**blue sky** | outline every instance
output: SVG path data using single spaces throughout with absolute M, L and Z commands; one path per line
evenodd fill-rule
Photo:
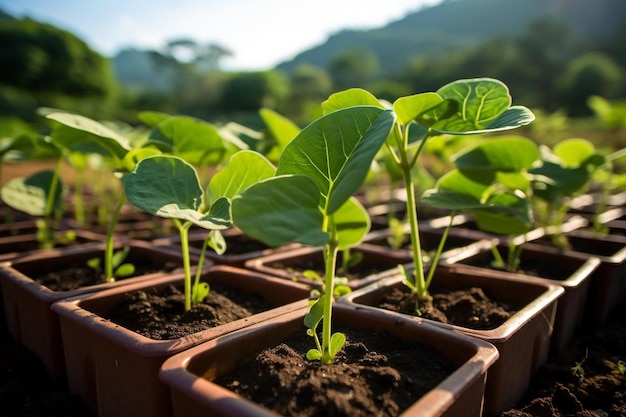
M 422 7 L 438 4 L 441 0 L 215 0 L 0 0 L 0 8 L 17 17 L 29 17 L 52 24 L 72 32 L 88 43 L 92 48 L 109 57 L 122 47 L 159 48 L 169 39 L 187 37 L 199 42 L 212 42 L 220 44 L 233 52 L 234 56 L 223 61 L 224 67 L 228 69 L 261 70 L 270 68 L 304 50 L 323 42 L 332 34 L 342 29 L 368 29 L 382 26 Z

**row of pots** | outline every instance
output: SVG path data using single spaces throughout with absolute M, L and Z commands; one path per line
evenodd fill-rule
M 70 291 L 53 291 L 33 280 L 31 274 L 74 263 L 82 264 L 105 249 L 94 234 L 92 243 L 82 243 L 74 247 L 9 255 L 0 267 L 0 279 L 6 323 L 12 336 L 41 357 L 51 375 L 67 380 L 70 391 L 78 395 L 101 416 L 272 415 L 269 411 L 212 382 L 248 355 L 275 344 L 291 333 L 306 332 L 301 321 L 308 310 L 309 292 L 319 284 L 302 277 L 293 282 L 297 262 L 304 262 L 304 269 L 310 269 L 312 260 L 321 259 L 321 250 L 291 246 L 272 250 L 266 248 L 235 255 L 209 256 L 201 275 L 203 281 L 235 287 L 245 292 L 258 292 L 274 306 L 268 311 L 176 339 L 156 341 L 114 323 L 107 318 L 114 305 L 132 291 L 149 288 L 153 291 L 182 282 L 182 272 L 155 273 Z M 457 223 L 449 240 L 458 247 L 446 251 L 434 280 L 440 285 L 459 288 L 478 286 L 492 298 L 516 306 L 516 312 L 500 326 L 482 331 L 393 312 L 375 306 L 386 290 L 403 287 L 395 266 L 411 262 L 409 252 L 384 248 L 384 228 L 373 232 L 356 250 L 363 252 L 363 263 L 376 267 L 359 280 L 350 283 L 353 292 L 337 300 L 333 317 L 337 325 L 387 331 L 399 339 L 417 341 L 435 349 L 456 366 L 456 370 L 401 415 L 496 415 L 514 406 L 528 387 L 529 381 L 551 354 L 565 347 L 583 318 L 601 322 L 626 293 L 622 257 L 626 247 L 619 211 L 605 223 L 615 230 L 604 239 L 615 253 L 590 255 L 576 250 L 561 251 L 547 247 L 540 240 L 525 245 L 522 262 L 536 263 L 550 255 L 552 264 L 569 273 L 569 278 L 532 277 L 490 270 L 479 263 L 496 243 L 506 250 L 506 245 L 492 236 L 475 234 Z M 128 245 L 133 263 L 152 256 L 161 261 L 180 261 L 180 249 L 175 237 L 167 237 L 148 241 L 118 239 L 117 245 Z M 432 221 L 423 228 L 423 239 L 438 240 L 440 222 Z M 571 239 L 598 239 L 582 228 L 569 232 Z M 190 240 L 202 242 L 201 232 Z M 200 252 L 192 249 L 193 261 Z

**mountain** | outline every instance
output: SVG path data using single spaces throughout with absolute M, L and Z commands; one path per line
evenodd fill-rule
M 412 58 L 419 55 L 440 53 L 456 49 L 469 48 L 495 36 L 511 36 L 523 34 L 532 22 L 542 18 L 551 18 L 561 21 L 575 34 L 594 39 L 610 36 L 619 25 L 624 23 L 626 15 L 626 0 L 446 0 L 438 5 L 419 10 L 381 28 L 363 31 L 345 30 L 332 36 L 324 43 L 302 52 L 292 59 L 278 65 L 277 69 L 290 73 L 298 64 L 309 63 L 326 69 L 338 53 L 352 48 L 367 49 L 376 55 L 383 73 L 389 74 L 400 69 Z

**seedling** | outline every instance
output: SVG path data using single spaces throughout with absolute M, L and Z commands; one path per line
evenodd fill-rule
M 275 170 L 269 161 L 256 152 L 248 151 L 240 151 L 233 155 L 226 166 L 219 170 L 212 178 L 205 193 L 201 187 L 196 169 L 189 163 L 179 157 L 168 155 L 156 155 L 141 160 L 133 171 L 122 177 L 124 190 L 129 202 L 144 211 L 157 216 L 171 219 L 179 231 L 184 271 L 185 311 L 191 309 L 192 305 L 203 298 L 198 291 L 208 294 L 208 287 L 200 285 L 197 278 L 192 285 L 188 233 L 189 228 L 194 224 L 210 231 L 206 245 L 211 245 L 219 254 L 226 250 L 225 244 L 219 231 L 224 230 L 232 226 L 230 211 L 230 199 L 248 186 L 274 175 Z
M 579 383 L 582 383 L 585 377 L 585 372 L 583 367 L 583 363 L 587 360 L 588 356 L 588 349 L 586 349 L 584 358 L 580 361 L 575 363 L 570 369 L 572 373 L 572 375 L 578 379 Z
M 135 266 L 131 263 L 124 263 L 124 261 L 127 257 L 130 249 L 129 247 L 125 247 L 122 249 L 114 252 L 112 258 L 111 262 L 111 266 L 113 270 L 112 276 L 117 279 L 118 278 L 127 277 L 133 275 L 135 272 Z M 96 257 L 91 259 L 87 261 L 87 265 L 93 269 L 97 271 L 101 271 L 101 259 Z
M 375 106 L 357 106 L 329 112 L 306 127 L 287 145 L 281 155 L 275 176 L 250 187 L 232 200 L 233 221 L 244 233 L 271 246 L 278 246 L 292 241 L 323 248 L 325 277 L 324 292 L 311 307 L 304 320 L 307 332 L 315 340 L 315 347 L 307 352 L 307 358 L 326 364 L 333 363 L 336 355 L 346 341 L 343 333 L 332 333 L 331 322 L 337 258 L 337 252 L 359 244 L 369 229 L 370 222 L 366 211 L 352 195 L 361 187 L 368 173 L 370 165 L 391 130 L 393 116 L 391 112 Z M 321 341 L 316 330 L 322 322 L 322 336 Z
M 430 298 L 428 290 L 431 281 L 426 276 L 420 243 L 416 195 L 412 172 L 415 168 L 420 154 L 429 138 L 442 134 L 469 135 L 513 129 L 531 122 L 534 118 L 533 113 L 523 106 L 511 106 L 511 98 L 507 87 L 500 81 L 486 78 L 453 81 L 434 92 L 428 92 L 400 98 L 393 103 L 394 122 L 392 132 L 385 144 L 394 161 L 401 170 L 407 195 L 406 204 L 414 263 L 413 274 L 401 267 L 405 283 L 416 296 L 416 311 L 419 315 L 419 303 Z M 324 105 L 329 109 L 343 108 L 360 104 L 367 104 L 384 108 L 384 104 L 366 90 L 353 89 L 334 94 Z M 431 270 L 435 267 L 438 259 L 432 259 Z

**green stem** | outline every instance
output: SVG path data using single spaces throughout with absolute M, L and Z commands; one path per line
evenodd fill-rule
M 115 281 L 113 266 L 114 240 L 114 236 L 116 225 L 118 224 L 121 211 L 126 201 L 126 195 L 122 192 L 119 202 L 116 208 L 110 221 L 109 226 L 107 232 L 107 236 L 105 250 L 105 276 L 107 282 L 111 282 Z
M 191 276 L 191 271 L 189 251 L 188 231 L 192 224 L 191 222 L 180 223 L 182 222 L 177 219 L 173 219 L 174 222 L 179 230 L 183 260 L 184 274 L 184 285 L 185 307 L 185 311 L 189 311 L 191 308 L 192 291 Z
M 40 244 L 42 248 L 52 248 L 53 245 L 50 227 L 50 223 L 54 209 L 56 192 L 59 184 L 60 174 L 63 162 L 63 158 L 62 156 L 58 158 L 53 174 L 48 192 L 44 214 L 43 218 L 43 222 L 40 223 Z
M 193 285 L 192 291 L 194 295 L 197 290 L 198 285 L 199 287 L 200 280 L 202 273 L 202 269 L 204 261 L 209 244 L 210 234 L 204 241 L 202 246 L 201 251 L 200 257 L 198 261 L 197 268 Z M 214 234 L 214 231 L 209 232 Z M 193 298 L 195 299 L 195 295 Z
M 325 281 L 324 294 L 325 300 L 323 318 L 322 345 L 322 355 L 321 362 L 324 364 L 330 364 L 334 362 L 334 358 L 330 351 L 331 347 L 331 338 L 332 334 L 331 329 L 332 313 L 334 285 L 335 271 L 337 259 L 338 248 L 335 224 L 331 216 L 329 220 L 329 225 L 330 239 L 329 243 L 325 245 L 324 251 L 325 271 Z
M 456 213 L 454 210 L 450 216 L 450 221 L 444 231 L 439 243 L 435 254 L 431 260 L 431 263 L 425 285 L 427 290 L 428 290 L 434 275 L 435 270 L 440 258 L 444 248 L 451 228 L 453 224 Z

